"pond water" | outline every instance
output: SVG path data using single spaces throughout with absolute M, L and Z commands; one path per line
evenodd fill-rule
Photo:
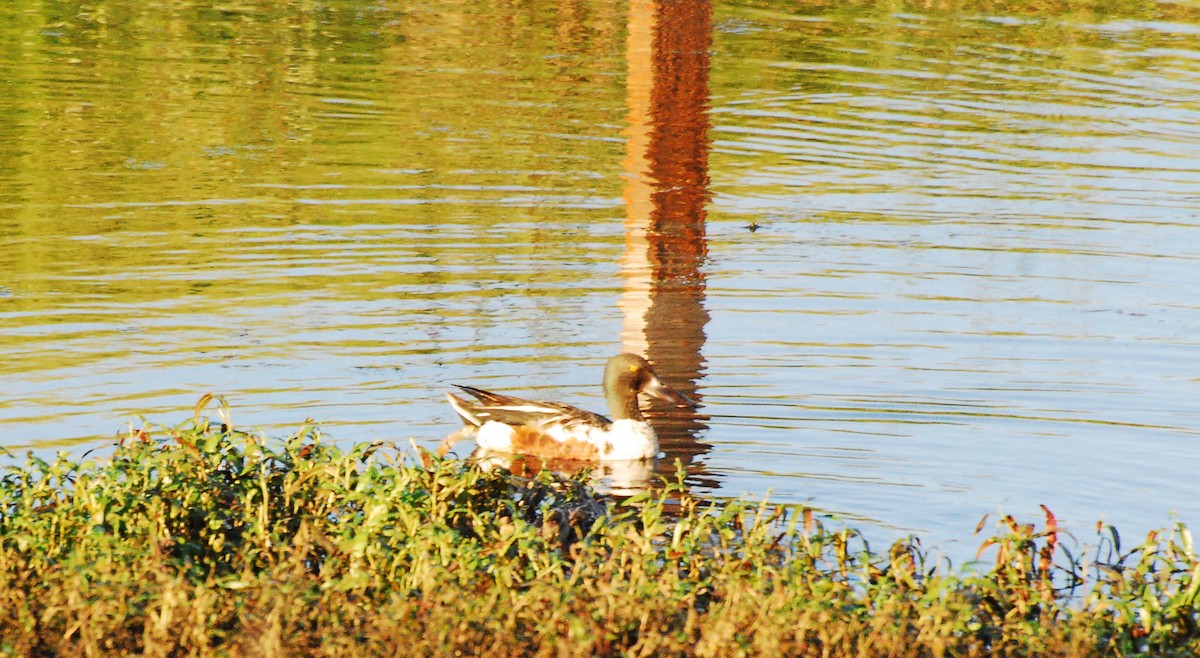
M 335 441 L 409 441 L 431 449 L 458 426 L 442 392 L 457 382 L 604 411 L 598 383 L 606 357 L 624 349 L 649 356 L 664 379 L 700 402 L 696 413 L 656 409 L 667 475 L 681 461 L 697 494 L 807 503 L 882 540 L 912 533 L 956 556 L 973 556 L 975 523 L 988 512 L 1039 520 L 1043 503 L 1084 541 L 1101 518 L 1131 537 L 1179 520 L 1200 526 L 1194 471 L 1200 440 L 1200 6 L 1172 2 L 1036 3 L 1023 10 L 992 2 L 911 3 L 609 2 L 258 3 L 233 4 L 92 2 L 80 7 L 17 0 L 0 10 L 0 445 L 13 452 L 93 449 L 140 420 L 178 424 L 206 391 L 225 395 L 237 425 L 279 436 L 313 417 Z

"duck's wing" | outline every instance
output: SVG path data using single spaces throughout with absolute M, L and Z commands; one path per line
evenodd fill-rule
M 585 424 L 605 428 L 611 426 L 611 421 L 603 416 L 565 404 L 549 402 L 538 402 L 495 393 L 463 385 L 455 386 L 475 399 L 470 401 L 447 392 L 447 398 L 451 405 L 467 424 L 480 426 L 489 421 L 515 426 L 532 426 L 556 424 L 567 425 Z

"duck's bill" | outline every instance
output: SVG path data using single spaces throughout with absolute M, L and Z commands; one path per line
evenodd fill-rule
M 655 376 L 645 388 L 644 392 L 652 397 L 665 401 L 680 407 L 696 407 L 695 403 L 687 397 L 674 389 L 664 384 Z

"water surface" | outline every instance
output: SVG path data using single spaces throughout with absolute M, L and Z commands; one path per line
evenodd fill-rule
M 342 2 L 220 8 L 93 3 L 84 11 L 17 1 L 0 12 L 0 445 L 12 451 L 96 448 L 139 418 L 180 423 L 203 392 L 225 394 L 237 424 L 281 435 L 311 416 L 337 441 L 413 440 L 430 449 L 456 426 L 440 392 L 457 382 L 603 409 L 598 382 L 605 358 L 622 349 L 650 355 L 664 377 L 702 403 L 695 415 L 657 410 L 666 474 L 681 460 L 697 493 L 807 503 L 883 538 L 914 532 L 956 555 L 973 555 L 977 519 L 997 510 L 1037 519 L 1044 503 L 1082 537 L 1098 518 L 1115 523 L 1129 537 L 1178 519 L 1200 523 L 1190 466 L 1198 456 L 1200 300 L 1200 10 L 1183 4 L 1139 2 L 1017 9 L 977 1 L 930 9 L 869 2 L 823 6 L 773 2 L 439 4 L 410 8 Z

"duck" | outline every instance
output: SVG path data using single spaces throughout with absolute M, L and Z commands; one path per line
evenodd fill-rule
M 608 359 L 602 385 L 612 418 L 562 403 L 533 401 L 496 393 L 468 386 L 454 385 L 471 399 L 446 392 L 447 401 L 465 424 L 457 438 L 472 436 L 482 452 L 532 455 L 544 458 L 586 461 L 633 461 L 655 459 L 660 451 L 657 436 L 640 409 L 638 395 L 643 393 L 681 407 L 695 406 L 688 398 L 662 382 L 646 359 L 636 354 L 622 353 Z

